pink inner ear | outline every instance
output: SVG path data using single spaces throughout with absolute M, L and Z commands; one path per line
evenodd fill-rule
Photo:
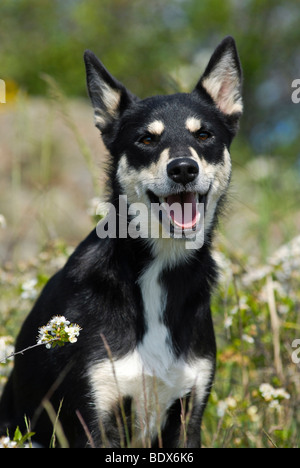
M 204 87 L 209 93 L 212 97 L 218 108 L 224 113 L 229 115 L 235 113 L 241 113 L 243 109 L 242 101 L 238 89 L 239 85 L 238 80 L 236 76 L 232 76 L 229 71 L 227 77 L 226 75 L 220 78 L 221 82 L 218 89 L 214 78 L 210 84 L 209 77 L 204 83 Z
M 242 105 L 242 101 L 240 93 L 240 88 L 241 82 L 239 68 L 230 52 L 226 52 L 216 63 L 207 75 L 201 80 L 201 84 L 212 98 L 219 109 L 224 113 L 229 115 L 235 113 L 241 113 L 243 109 Z
M 232 86 L 231 82 L 224 80 L 222 84 L 218 93 L 217 102 L 219 108 L 225 113 L 231 113 L 227 111 L 227 108 L 232 105 L 232 101 L 234 92 L 233 86 Z

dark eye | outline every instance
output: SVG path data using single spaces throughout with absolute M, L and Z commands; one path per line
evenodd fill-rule
M 159 140 L 159 135 L 158 135 L 146 134 L 148 135 L 144 135 L 139 141 L 141 143 L 148 146 L 152 145 L 158 142 Z
M 208 131 L 201 129 L 194 133 L 194 135 L 197 139 L 201 141 L 205 141 L 209 139 L 212 135 Z
M 142 143 L 146 145 L 150 145 L 153 141 L 153 138 L 150 136 L 146 136 L 142 138 L 141 141 Z

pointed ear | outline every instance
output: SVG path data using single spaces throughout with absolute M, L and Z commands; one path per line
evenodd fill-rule
M 84 54 L 84 60 L 86 68 L 87 84 L 88 92 L 94 109 L 95 125 L 103 133 L 107 132 L 114 121 L 119 118 L 124 111 L 130 104 L 133 100 L 137 99 L 120 83 L 110 74 L 96 56 L 91 51 L 87 50 Z
M 236 116 L 237 118 L 241 115 L 243 108 L 241 93 L 242 77 L 241 67 L 234 39 L 229 35 L 218 46 L 212 56 L 207 66 L 205 71 L 197 85 L 195 91 L 203 89 L 209 94 L 218 108 L 225 114 L 229 116 Z

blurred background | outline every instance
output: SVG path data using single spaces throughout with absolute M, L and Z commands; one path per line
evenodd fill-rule
M 223 362 L 212 398 L 214 404 L 206 422 L 209 434 L 203 442 L 208 446 L 299 446 L 299 367 L 291 362 L 291 342 L 300 336 L 300 240 L 300 105 L 292 101 L 292 82 L 300 77 L 300 0 L 46 0 L 0 0 L 0 78 L 6 83 L 6 103 L 0 103 L 0 335 L 14 336 L 42 286 L 53 272 L 63 265 L 72 249 L 95 225 L 95 206 L 102 197 L 105 178 L 103 167 L 107 156 L 93 122 L 93 114 L 86 91 L 83 51 L 88 48 L 98 56 L 113 75 L 139 96 L 193 90 L 215 47 L 228 33 L 235 38 L 244 73 L 244 110 L 239 133 L 232 146 L 233 176 L 226 212 L 221 224 L 216 244 L 224 270 L 224 279 L 214 304 L 219 353 L 219 362 Z M 288 389 L 290 397 L 264 397 L 258 386 L 265 382 Z M 276 409 L 267 407 L 272 400 Z
M 298 0 L 248 0 L 241 2 L 234 0 L 154 0 L 150 2 L 138 0 L 43 0 L 2 0 L 0 6 L 0 78 L 6 81 L 6 104 L 0 104 L 0 212 L 6 220 L 7 229 L 4 240 L 1 236 L 0 258 L 10 259 L 16 255 L 30 255 L 50 236 L 66 236 L 69 241 L 77 240 L 87 231 L 84 204 L 94 196 L 101 195 L 102 185 L 94 182 L 102 177 L 100 162 L 103 158 L 103 149 L 93 124 L 92 112 L 86 94 L 85 75 L 82 56 L 86 48 L 93 50 L 113 74 L 138 96 L 191 90 L 201 75 L 213 50 L 225 35 L 232 34 L 236 40 L 244 72 L 244 92 L 245 110 L 239 135 L 233 146 L 234 177 L 229 215 L 234 246 L 254 248 L 264 257 L 300 229 L 299 199 L 300 157 L 299 115 L 300 106 L 292 102 L 292 81 L 300 77 L 300 9 Z M 18 250 L 20 236 L 26 241 Z M 6 238 L 9 231 L 9 245 Z

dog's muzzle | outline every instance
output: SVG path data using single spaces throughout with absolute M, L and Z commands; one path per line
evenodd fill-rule
M 205 208 L 207 194 L 200 194 L 192 189 L 193 183 L 199 174 L 199 166 L 197 162 L 190 158 L 185 157 L 174 159 L 168 163 L 166 170 L 167 174 L 172 186 L 172 191 L 165 196 L 159 196 L 148 190 L 148 195 L 151 203 L 159 203 L 166 213 L 167 217 L 174 228 L 184 231 L 195 230 L 199 222 L 200 218 L 199 203 L 203 203 Z

